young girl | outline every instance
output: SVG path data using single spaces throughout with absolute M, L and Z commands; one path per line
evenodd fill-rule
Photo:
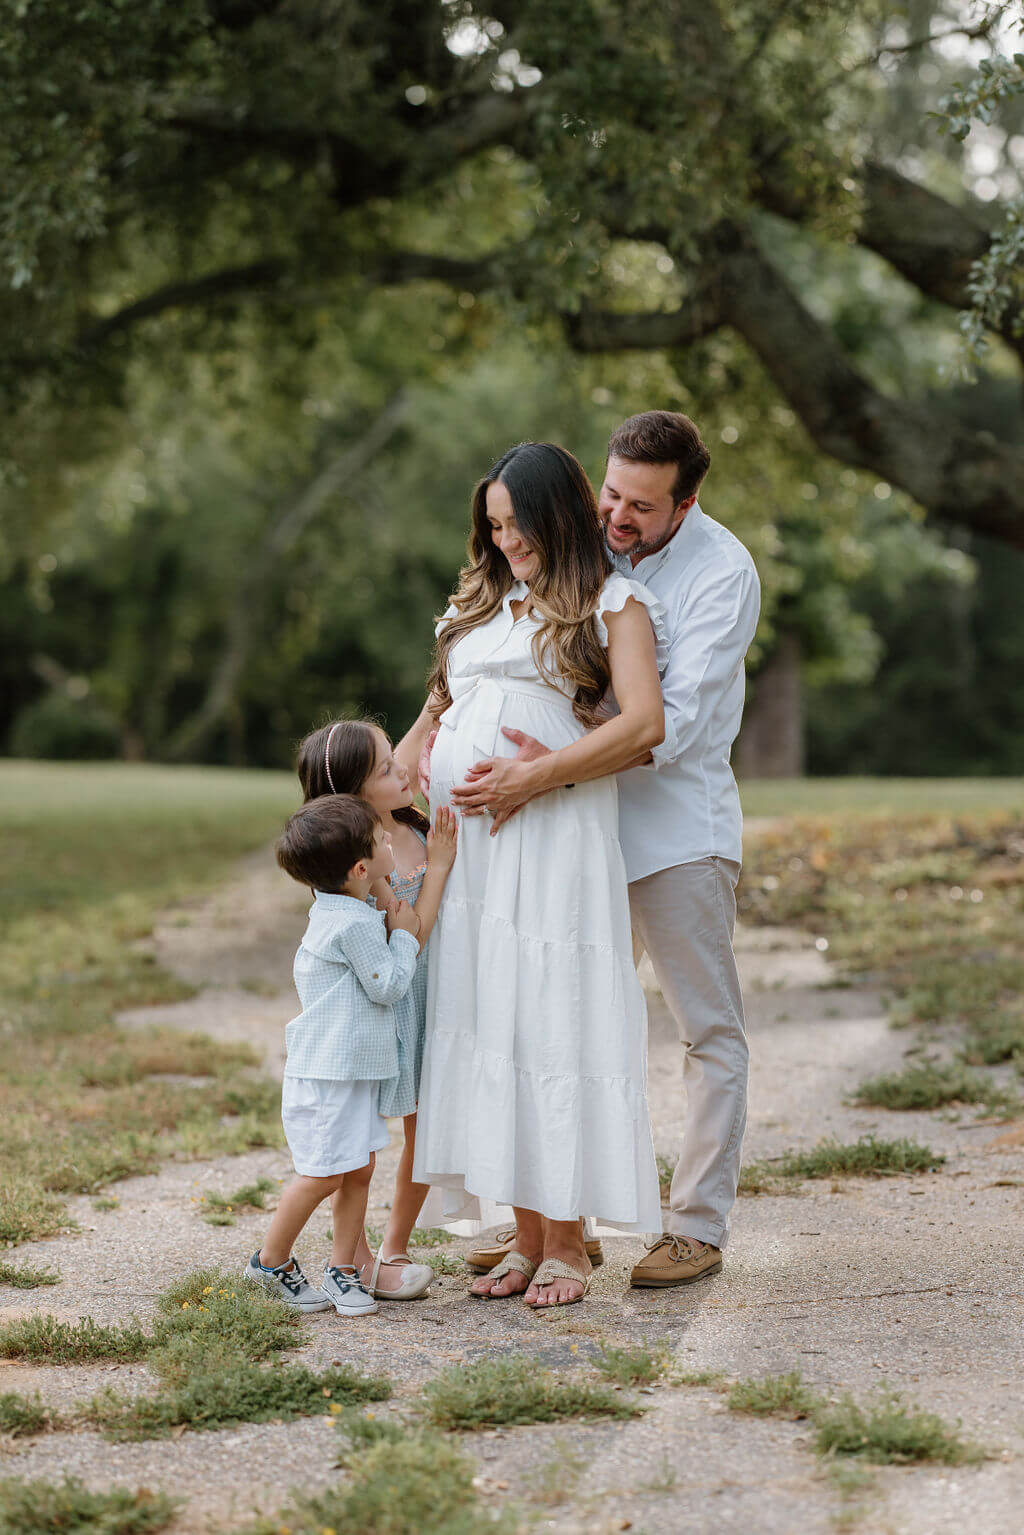
M 425 855 L 429 821 L 413 804 L 414 795 L 405 768 L 395 760 L 389 738 L 379 726 L 366 721 L 336 721 L 310 734 L 300 745 L 297 766 L 306 801 L 330 793 L 359 795 L 376 811 L 391 839 L 396 870 L 372 889 L 378 904 L 391 914 L 400 900 L 411 904 L 422 922 L 433 925 L 444 887 L 445 871 L 430 866 Z M 388 1117 L 403 1117 L 404 1145 L 396 1179 L 393 1203 L 380 1249 L 375 1259 L 363 1237 L 356 1260 L 365 1284 L 376 1297 L 386 1299 L 414 1299 L 425 1293 L 434 1275 L 429 1266 L 413 1263 L 405 1249 L 430 1186 L 412 1182 L 417 1100 L 423 1047 L 427 984 L 427 947 L 422 948 L 411 987 L 396 1007 L 401 1075 L 382 1092 L 379 1112 Z

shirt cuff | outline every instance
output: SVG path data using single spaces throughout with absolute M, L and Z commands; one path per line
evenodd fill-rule
M 675 761 L 678 755 L 678 739 L 673 724 L 666 715 L 664 723 L 665 735 L 661 743 L 652 748 L 653 765 L 656 769 L 666 766 Z
M 414 954 L 418 955 L 419 951 L 419 940 L 410 933 L 403 929 L 397 928 L 391 934 L 389 942 L 392 948 L 399 939 L 403 943 L 412 945 Z

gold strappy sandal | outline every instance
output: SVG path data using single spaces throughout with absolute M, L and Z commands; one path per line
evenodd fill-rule
M 591 1282 L 592 1274 L 575 1268 L 561 1260 L 549 1259 L 543 1261 L 532 1275 L 533 1281 L 538 1286 L 546 1285 L 559 1278 L 567 1279 L 580 1283 L 583 1287 L 583 1293 L 568 1300 L 555 1302 L 554 1306 L 560 1306 L 578 1303 L 587 1295 Z M 547 1309 L 552 1305 L 551 1301 L 542 1304 L 539 1300 L 527 1303 L 533 1309 Z
M 489 1271 L 488 1277 L 493 1283 L 511 1272 L 517 1272 L 523 1275 L 528 1281 L 532 1280 L 537 1272 L 537 1265 L 517 1251 L 511 1250 L 505 1256 L 502 1261 Z M 470 1289 L 468 1293 L 474 1298 L 483 1300 L 510 1299 L 523 1292 L 514 1292 L 510 1295 L 495 1295 Z

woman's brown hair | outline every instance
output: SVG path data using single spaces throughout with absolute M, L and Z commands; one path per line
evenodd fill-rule
M 377 744 L 373 725 L 363 720 L 340 720 L 331 722 L 306 736 L 299 746 L 296 765 L 306 802 L 333 793 L 360 796 L 376 764 Z M 425 835 L 430 829 L 430 822 L 415 805 L 392 810 L 393 819 L 411 826 Z
M 600 525 L 595 493 L 581 465 L 570 453 L 555 444 L 523 443 L 506 452 L 475 487 L 472 505 L 472 525 L 468 548 L 469 562 L 460 573 L 458 589 L 449 600 L 458 612 L 445 624 L 438 638 L 430 684 L 436 718 L 452 703 L 447 681 L 447 657 L 457 641 L 497 613 L 514 580 L 508 561 L 495 544 L 487 513 L 487 488 L 498 480 L 509 493 L 519 534 L 539 559 L 540 571 L 531 581 L 532 606 L 542 622 L 532 642 L 538 669 L 556 685 L 565 684 L 573 690 L 573 713 L 588 728 L 597 723 L 597 710 L 611 681 L 607 655 L 599 640 L 594 615 L 601 590 L 612 569 Z

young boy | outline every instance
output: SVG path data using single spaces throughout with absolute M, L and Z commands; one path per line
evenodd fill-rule
M 354 1260 L 363 1229 L 375 1151 L 389 1144 L 387 1124 L 378 1111 L 379 1087 L 399 1070 L 394 1004 L 406 993 L 414 976 L 419 948 L 417 915 L 403 901 L 390 916 L 390 939 L 385 928 L 385 914 L 365 904 L 372 883 L 395 868 L 390 841 L 371 806 L 352 795 L 337 794 L 311 800 L 289 819 L 276 851 L 281 868 L 315 892 L 308 926 L 295 958 L 294 977 L 302 1012 L 286 1028 L 287 1059 L 282 1092 L 282 1118 L 297 1177 L 284 1191 L 263 1244 L 246 1265 L 244 1275 L 302 1313 L 335 1308 L 343 1317 L 375 1313 L 377 1304 L 361 1282 Z M 291 1246 L 320 1204 L 337 1192 L 333 1207 L 333 1247 L 319 1290 L 306 1281 Z

